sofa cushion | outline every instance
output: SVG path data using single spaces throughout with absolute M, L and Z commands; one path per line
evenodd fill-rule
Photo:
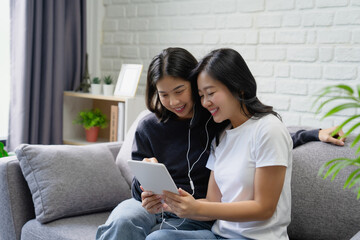
M 119 168 L 129 185 L 131 185 L 131 184 L 133 177 L 129 167 L 128 168 L 127 160 L 131 159 L 132 147 L 134 139 L 137 126 L 140 120 L 150 113 L 150 111 L 148 110 L 143 110 L 137 117 L 135 121 L 133 122 L 126 135 L 118 155 L 116 159 L 116 163 L 119 167 Z
M 101 145 L 76 146 L 58 145 L 33 145 L 23 144 L 16 149 L 16 153 L 19 160 L 21 169 L 31 192 L 34 205 L 36 218 L 39 222 L 44 223 L 64 217 L 102 211 L 111 209 L 116 206 L 119 202 L 130 197 L 129 186 L 115 164 L 113 156 L 109 149 Z
M 104 223 L 107 219 L 111 212 L 102 212 L 68 218 L 59 219 L 46 224 L 42 224 L 38 221 L 34 219 L 30 220 L 23 226 L 21 234 L 21 240 L 94 240 L 98 226 Z

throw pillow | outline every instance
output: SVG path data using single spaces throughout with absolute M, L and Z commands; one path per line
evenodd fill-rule
M 79 215 L 107 210 L 111 210 L 121 201 L 130 197 L 129 186 L 115 164 L 114 159 L 109 149 L 103 145 L 98 146 L 94 145 L 82 146 L 54 145 L 33 145 L 23 144 L 18 147 L 15 152 L 19 160 L 21 169 L 31 192 L 35 210 L 36 218 L 39 222 L 44 223 L 64 217 Z

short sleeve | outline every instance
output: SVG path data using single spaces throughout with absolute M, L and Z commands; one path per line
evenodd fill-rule
M 211 144 L 210 154 L 206 165 L 207 168 L 212 171 L 214 170 L 215 158 L 215 153 L 216 141 L 214 138 Z
M 288 166 L 289 159 L 291 158 L 292 140 L 288 131 L 282 122 L 278 119 L 274 117 L 267 120 L 263 122 L 257 130 L 255 142 L 256 148 L 256 167 L 275 166 L 273 165 L 284 166 Z

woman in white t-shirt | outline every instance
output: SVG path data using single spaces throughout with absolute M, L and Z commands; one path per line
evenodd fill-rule
M 213 116 L 214 121 L 218 123 L 228 121 L 229 125 L 219 139 L 214 139 L 213 146 L 207 165 L 211 172 L 206 199 L 196 200 L 188 193 L 179 188 L 179 195 L 165 192 L 163 196 L 165 210 L 170 211 L 181 217 L 199 220 L 217 220 L 211 230 L 190 231 L 162 230 L 150 234 L 147 239 L 283 239 L 288 239 L 287 228 L 290 222 L 291 204 L 291 192 L 290 187 L 292 164 L 292 140 L 280 117 L 272 108 L 261 103 L 256 95 L 256 82 L 247 65 L 239 53 L 231 49 L 219 49 L 211 52 L 200 61 L 194 72 L 194 89 L 198 89 L 201 103 Z

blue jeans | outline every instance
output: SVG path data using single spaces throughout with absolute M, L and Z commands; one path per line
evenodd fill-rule
M 164 230 L 161 230 L 153 232 L 145 239 L 148 240 L 170 240 L 168 239 L 175 240 L 180 240 L 184 239 L 188 240 L 193 239 L 227 239 L 213 233 L 211 230 L 197 230 L 193 231 L 179 230 L 177 231 L 173 230 L 168 229 Z M 240 238 L 236 238 L 236 240 L 249 240 L 248 238 L 244 237 L 238 237 Z
M 171 226 L 175 226 L 179 230 L 210 230 L 212 226 L 213 222 L 204 222 L 188 219 L 184 219 L 179 218 L 174 214 L 164 212 L 165 223 L 162 224 L 162 218 L 161 214 L 150 214 L 141 206 L 141 202 L 131 198 L 120 203 L 111 213 L 105 224 L 98 227 L 96 235 L 96 240 L 141 240 L 146 238 L 148 234 L 160 229 L 175 229 Z

